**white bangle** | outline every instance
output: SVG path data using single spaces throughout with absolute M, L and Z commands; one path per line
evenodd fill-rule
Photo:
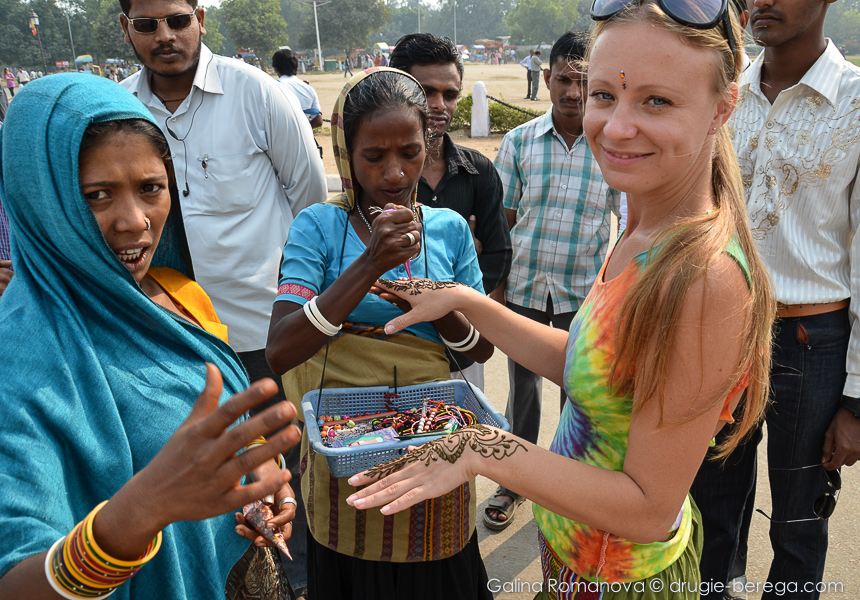
M 335 326 L 326 319 L 322 314 L 316 303 L 317 296 L 314 296 L 309 302 L 311 310 L 318 321 L 321 324 L 328 330 L 334 332 L 329 335 L 336 335 L 341 329 L 343 325 Z
M 470 330 L 464 341 L 457 343 L 452 343 L 450 342 L 440 335 L 440 337 L 447 347 L 452 350 L 462 353 L 467 352 L 476 346 L 480 338 L 480 333 L 476 331 L 473 325 L 470 324 Z
M 342 326 L 335 327 L 323 317 L 316 304 L 316 296 L 303 305 L 303 311 L 311 323 L 323 334 L 330 337 L 337 335 Z
M 45 574 L 49 584 L 56 593 L 64 598 L 71 600 L 80 600 L 81 597 L 73 595 L 58 585 L 54 579 L 53 575 L 52 558 L 54 553 L 59 545 L 65 542 L 67 536 L 64 536 L 55 542 L 48 551 L 45 562 Z M 114 588 L 109 592 L 98 597 L 100 598 L 106 598 L 115 592 L 117 588 Z

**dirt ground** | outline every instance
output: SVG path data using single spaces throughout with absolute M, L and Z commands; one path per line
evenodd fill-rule
M 521 505 L 511 526 L 501 532 L 492 531 L 482 526 L 480 517 L 497 485 L 492 481 L 479 476 L 477 486 L 479 507 L 477 527 L 482 555 L 492 584 L 500 587 L 506 584 L 517 591 L 500 591 L 494 595 L 498 600 L 530 600 L 535 594 L 528 592 L 528 584 L 540 582 L 542 577 L 537 545 L 537 526 L 532 514 L 532 504 L 528 500 Z M 860 466 L 843 469 L 843 488 L 836 511 L 830 521 L 830 544 L 824 580 L 831 590 L 822 594 L 823 599 L 860 600 L 860 522 L 856 517 L 860 512 L 860 501 L 857 491 L 860 486 Z M 549 109 L 548 92 L 543 88 L 540 103 L 523 100 L 521 95 L 525 76 L 524 69 L 516 65 L 499 66 L 467 65 L 464 80 L 464 93 L 471 91 L 476 81 L 483 80 L 490 95 L 504 98 L 524 107 L 545 110 Z M 759 600 L 772 558 L 766 518 L 756 514 L 753 519 L 750 535 L 747 577 L 751 585 L 748 600 Z M 507 358 L 498 350 L 485 367 L 486 395 L 503 414 L 508 394 Z M 557 401 L 558 387 L 545 381 L 543 394 L 547 402 L 541 418 L 540 446 L 548 447 L 558 424 Z M 328 115 L 344 82 L 343 76 L 314 74 L 307 77 L 319 94 L 324 113 Z M 494 134 L 487 138 L 470 138 L 467 130 L 451 132 L 455 142 L 479 150 L 491 159 L 494 159 L 503 135 Z M 324 165 L 329 176 L 338 174 L 332 156 L 330 137 L 327 132 L 316 137 L 324 149 Z M 758 480 L 756 507 L 770 513 L 770 491 L 766 476 Z M 759 474 L 767 474 L 766 437 L 759 449 Z

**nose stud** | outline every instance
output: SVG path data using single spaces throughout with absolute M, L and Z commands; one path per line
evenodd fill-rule
M 146 227 L 144 230 L 145 231 L 149 231 L 151 228 L 151 220 L 145 217 Z
M 402 177 L 404 176 L 404 172 L 402 171 L 398 174 Z

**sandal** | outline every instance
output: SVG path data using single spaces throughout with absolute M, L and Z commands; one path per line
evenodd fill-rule
M 525 498 L 500 486 L 492 497 L 488 502 L 483 518 L 484 525 L 489 529 L 499 531 L 506 529 L 512 522 L 518 507 L 524 502 Z M 507 518 L 503 521 L 494 519 L 489 516 L 486 510 L 497 510 L 504 514 Z M 515 499 L 513 502 L 501 500 L 497 497 L 501 495 L 508 495 Z

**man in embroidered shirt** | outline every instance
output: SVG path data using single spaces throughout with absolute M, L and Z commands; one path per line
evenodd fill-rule
M 860 331 L 856 320 L 860 295 L 860 236 L 855 234 L 860 217 L 860 185 L 856 182 L 860 157 L 860 69 L 845 60 L 830 40 L 823 38 L 823 25 L 829 0 L 752 0 L 748 3 L 753 37 L 765 49 L 741 77 L 737 107 L 730 123 L 747 199 L 749 217 L 758 249 L 771 273 L 779 306 L 772 363 L 772 403 L 765 417 L 768 428 L 768 471 L 773 507 L 770 537 L 774 555 L 767 581 L 775 585 L 798 584 L 792 598 L 819 598 L 814 584 L 823 580 L 828 540 L 827 513 L 820 520 L 814 509 L 818 498 L 835 492 L 825 471 L 853 465 L 860 455 Z M 724 466 L 706 460 L 691 491 L 702 512 L 705 544 L 701 561 L 702 581 L 726 582 L 732 565 L 745 506 L 754 501 L 757 447 L 762 431 L 727 459 Z M 763 599 L 775 598 L 774 592 L 765 592 Z
M 397 43 L 391 57 L 391 66 L 410 73 L 422 86 L 426 93 L 429 112 L 430 141 L 427 150 L 427 158 L 418 187 L 418 201 L 428 206 L 450 208 L 466 219 L 473 234 L 483 279 L 484 291 L 503 302 L 503 284 L 510 270 L 512 252 L 509 232 L 502 202 L 502 184 L 493 163 L 480 152 L 454 144 L 447 131 L 457 105 L 461 89 L 463 72 L 462 57 L 451 40 L 424 33 L 404 36 Z M 477 364 L 457 352 L 452 368 L 463 367 L 469 381 L 483 389 L 483 365 Z
M 550 68 L 544 72 L 544 81 L 549 90 L 552 106 L 546 114 L 514 129 L 505 136 L 495 161 L 504 187 L 504 203 L 512 236 L 513 264 L 507 282 L 505 298 L 509 308 L 536 321 L 567 329 L 594 281 L 605 257 L 610 234 L 610 211 L 619 214 L 620 194 L 608 187 L 582 133 L 582 78 L 576 69 L 585 52 L 587 32 L 567 32 L 553 46 L 550 56 Z M 506 414 L 514 433 L 536 444 L 540 425 L 542 378 L 509 359 L 510 390 Z M 512 491 L 499 488 L 484 521 L 489 527 L 500 528 L 507 520 L 503 513 L 522 500 Z M 561 391 L 561 407 L 567 399 Z
M 145 68 L 122 82 L 149 109 L 165 133 L 171 149 L 185 226 L 197 280 L 209 295 L 222 322 L 229 327 L 229 343 L 237 351 L 252 381 L 270 376 L 281 386 L 280 377 L 275 377 L 265 360 L 265 349 L 273 301 L 276 295 L 280 260 L 293 215 L 306 206 L 326 199 L 325 173 L 310 127 L 296 97 L 263 71 L 230 58 L 215 55 L 201 42 L 205 31 L 205 14 L 195 0 L 121 0 L 120 22 L 127 41 Z M 294 588 L 306 586 L 306 571 L 300 525 L 294 522 L 291 546 L 296 561 L 284 563 Z M 190 22 L 179 21 L 173 30 L 163 18 L 192 13 Z M 298 452 L 286 457 L 298 482 Z M 154 32 L 145 31 L 151 18 L 160 19 Z M 305 514 L 300 505 L 297 516 Z

